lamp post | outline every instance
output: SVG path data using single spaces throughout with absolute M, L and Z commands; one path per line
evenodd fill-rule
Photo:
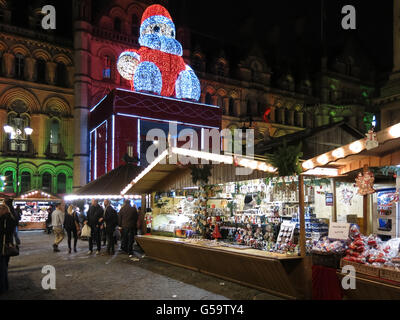
M 16 197 L 20 196 L 19 195 L 19 162 L 21 150 L 20 146 L 28 139 L 23 139 L 23 132 L 25 132 L 26 136 L 28 136 L 32 135 L 33 131 L 33 129 L 29 127 L 24 127 L 23 123 L 23 119 L 21 117 L 19 113 L 13 120 L 14 120 L 15 126 L 5 125 L 4 127 L 4 131 L 8 134 L 9 134 L 11 139 L 15 142 L 17 149 L 17 155 L 16 178 Z

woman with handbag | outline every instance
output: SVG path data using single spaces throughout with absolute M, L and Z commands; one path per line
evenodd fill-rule
M 74 251 L 76 254 L 77 250 L 77 243 L 80 232 L 79 218 L 73 206 L 72 205 L 68 207 L 67 213 L 65 216 L 64 223 L 64 227 L 67 233 L 68 238 L 68 242 L 69 254 L 71 253 L 71 246 L 72 234 L 74 238 Z
M 0 295 L 8 290 L 8 266 L 10 257 L 18 255 L 18 248 L 13 245 L 13 237 L 15 229 L 17 224 L 13 216 L 10 211 L 9 207 L 4 204 L 0 204 L 0 237 L 1 241 L 0 260 Z

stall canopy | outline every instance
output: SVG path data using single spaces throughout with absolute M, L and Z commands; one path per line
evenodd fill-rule
M 90 199 L 94 198 L 101 199 L 119 199 L 123 198 L 121 195 L 121 190 L 135 178 L 143 169 L 134 164 L 129 163 L 121 166 L 111 171 L 107 174 L 90 183 L 76 191 L 73 195 L 67 195 L 64 199 L 68 201 Z
M 276 169 L 269 165 L 264 161 L 260 161 L 236 155 L 223 155 L 180 148 L 173 147 L 163 152 L 146 168 L 138 175 L 128 183 L 121 193 L 124 196 L 149 193 L 157 191 L 164 191 L 176 182 L 185 178 L 187 184 L 181 184 L 182 187 L 193 187 L 190 177 L 190 166 L 184 165 L 182 159 L 190 160 L 190 164 L 202 163 L 201 160 L 214 164 L 211 179 L 213 179 L 212 184 L 219 183 L 255 179 L 276 173 Z M 251 169 L 250 173 L 238 175 L 236 171 L 237 168 L 244 168 Z
M 369 133 L 366 138 L 357 141 L 308 160 L 303 163 L 304 175 L 312 175 L 325 172 L 326 175 L 333 176 L 344 175 L 350 172 L 362 169 L 366 167 L 400 166 L 400 123 L 376 133 Z
M 60 201 L 62 200 L 58 197 L 49 193 L 39 190 L 34 190 L 21 194 L 19 198 L 14 200 L 23 201 Z

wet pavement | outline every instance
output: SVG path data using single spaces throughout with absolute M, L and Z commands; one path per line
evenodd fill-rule
M 11 258 L 9 268 L 10 291 L 0 297 L 0 300 L 103 300 L 263 300 L 278 300 L 278 298 L 263 292 L 213 277 L 153 260 L 136 253 L 139 261 L 133 261 L 125 254 L 118 253 L 114 256 L 98 255 L 87 255 L 88 249 L 88 243 L 84 241 L 78 241 L 78 253 L 68 254 L 66 238 L 59 246 L 61 253 L 53 253 L 52 246 L 54 235 L 49 235 L 41 232 L 19 232 L 22 243 L 20 250 L 20 256 Z M 42 285 L 42 279 L 47 275 L 42 272 L 42 268 L 47 265 L 54 266 L 56 273 L 56 290 L 43 290 Z

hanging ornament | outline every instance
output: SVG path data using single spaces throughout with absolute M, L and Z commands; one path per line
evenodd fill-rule
M 354 194 L 355 193 L 347 188 L 346 188 L 342 190 L 342 196 L 344 204 L 351 206 L 352 205 L 352 201 Z
M 374 133 L 374 127 L 372 127 L 368 132 L 366 135 L 367 136 L 366 145 L 366 149 L 369 150 L 377 148 L 379 145 L 379 143 L 377 139 L 377 135 L 375 131 Z
M 368 169 L 363 175 L 361 171 L 356 179 L 356 185 L 358 188 L 358 194 L 365 196 L 364 195 L 374 194 L 377 191 L 373 188 L 374 184 L 374 180 L 375 180 L 373 173 Z

